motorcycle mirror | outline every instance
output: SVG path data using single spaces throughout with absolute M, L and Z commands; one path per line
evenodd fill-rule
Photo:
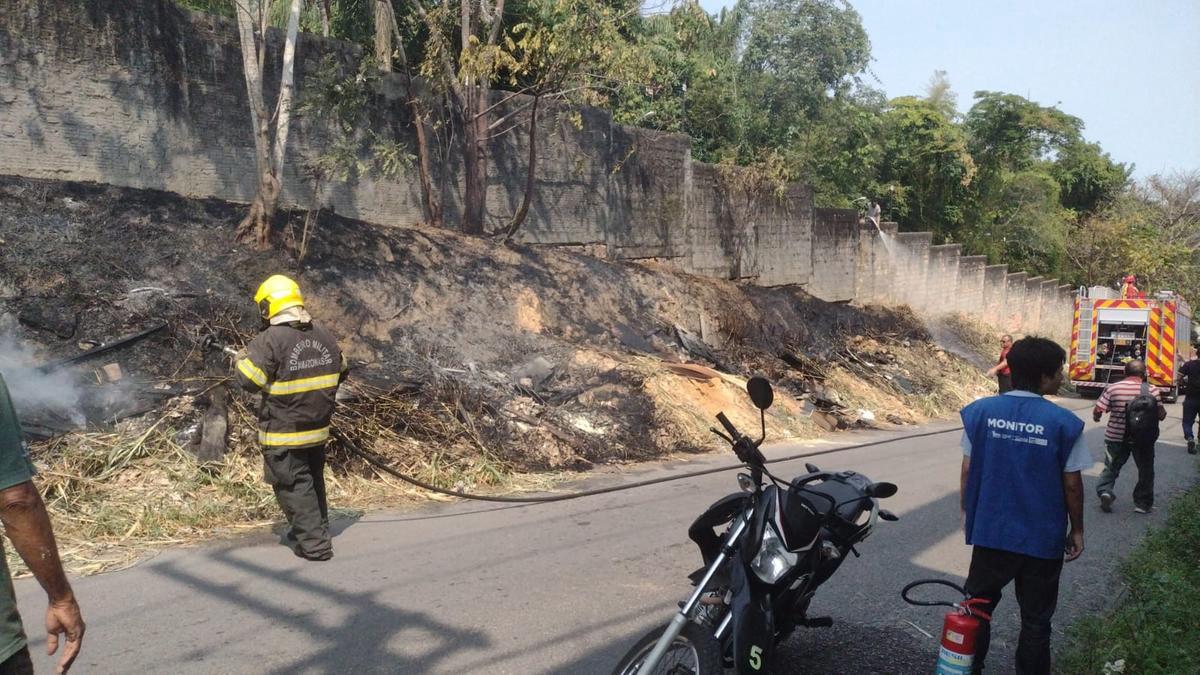
M 898 490 L 897 485 L 887 482 L 882 482 L 878 483 L 873 483 L 866 489 L 868 496 L 875 498 L 887 498 L 896 494 Z
M 895 522 L 899 520 L 898 516 L 889 511 L 885 510 L 879 510 L 879 516 L 882 520 L 891 522 Z
M 749 395 L 754 405 L 761 410 L 765 411 L 773 404 L 773 390 L 770 384 L 765 378 L 756 376 L 749 379 L 746 386 Z
M 806 463 L 805 466 L 806 470 L 810 473 L 817 473 L 821 470 L 817 466 L 811 463 Z
M 737 473 L 737 480 L 740 488 L 746 492 L 754 492 L 754 486 L 753 479 L 747 473 Z

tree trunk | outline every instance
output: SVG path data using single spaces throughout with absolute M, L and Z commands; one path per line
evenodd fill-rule
M 522 203 L 509 225 L 504 240 L 506 242 L 510 241 L 526 219 L 528 214 L 535 185 L 538 106 L 541 97 L 538 93 L 533 99 L 530 116 L 528 138 L 529 148 L 526 181 Z
M 376 0 L 374 4 L 374 12 L 375 34 L 374 40 L 377 65 L 382 72 L 392 72 L 393 51 L 392 38 L 393 34 L 391 0 Z
M 294 60 L 302 0 L 291 0 L 283 59 L 280 90 L 275 116 L 275 136 L 272 143 L 270 135 L 271 116 L 268 115 L 263 93 L 262 63 L 265 50 L 265 34 L 263 30 L 266 8 L 261 0 L 248 0 L 236 3 L 241 49 L 255 141 L 257 176 L 256 192 L 247 216 L 238 224 L 237 241 L 252 240 L 258 248 L 267 248 L 270 244 L 270 231 L 282 189 L 282 176 L 290 125 L 291 104 L 294 93 Z
M 274 150 L 273 167 L 276 178 L 281 181 L 290 127 L 290 118 L 294 93 L 294 70 L 296 45 L 298 37 L 299 20 L 302 0 L 291 0 L 284 51 L 281 78 L 281 84 L 276 115 L 276 134 Z
M 255 144 L 257 169 L 260 176 L 269 170 L 269 143 L 267 132 L 266 108 L 262 93 L 262 73 L 259 65 L 258 44 L 256 29 L 257 12 L 262 12 L 261 0 L 249 0 L 235 3 L 236 7 L 245 81 L 250 105 L 251 120 Z
M 426 223 L 439 228 L 442 224 L 442 214 L 440 201 L 434 191 L 431 168 L 429 136 L 427 126 L 427 114 L 413 86 L 413 75 L 404 46 L 404 40 L 399 31 L 392 4 L 388 2 L 383 5 L 386 10 L 386 19 L 404 70 L 407 101 L 411 111 L 417 139 L 418 159 L 418 174 L 422 192 L 422 204 Z
M 468 105 L 464 107 L 462 117 L 464 128 L 463 151 L 464 167 L 464 184 L 462 232 L 472 235 L 482 235 L 484 231 L 484 219 L 486 203 L 487 159 L 486 153 L 487 126 L 484 114 L 486 89 L 476 83 L 467 93 Z
M 410 86 L 410 103 L 413 114 L 417 138 L 418 154 L 418 169 L 419 179 L 422 191 L 422 201 L 426 218 L 428 224 L 437 227 L 442 226 L 442 213 L 440 201 L 434 191 L 431 168 L 428 132 L 423 107 L 417 100 L 411 97 L 411 84 Z
M 318 4 L 321 17 L 322 29 L 323 37 L 328 38 L 331 34 L 331 13 L 330 0 L 318 0 Z

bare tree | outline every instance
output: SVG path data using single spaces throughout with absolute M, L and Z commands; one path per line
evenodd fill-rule
M 237 235 L 239 241 L 253 240 L 260 249 L 270 246 L 270 227 L 276 213 L 282 189 L 283 168 L 289 132 L 294 86 L 294 61 L 302 0 L 290 0 L 278 99 L 273 111 L 268 110 L 263 89 L 263 71 L 265 58 L 269 0 L 236 0 L 235 5 L 255 145 L 257 180 L 256 193 L 249 212 L 239 225 Z
M 1192 249 L 1200 248 L 1200 169 L 1187 172 L 1175 172 L 1170 174 L 1152 176 L 1136 191 L 1144 200 L 1156 206 L 1157 210 L 1154 225 L 1165 233 L 1171 240 L 1185 242 Z
M 460 0 L 458 26 L 461 52 L 458 69 L 449 44 L 442 37 L 442 30 L 437 13 L 449 8 L 448 4 L 440 6 L 427 0 L 413 0 L 413 8 L 429 29 L 431 36 L 430 45 L 436 49 L 433 57 L 444 81 L 457 116 L 461 120 L 464 139 L 462 143 L 464 182 L 462 229 L 467 234 L 483 234 L 486 198 L 488 125 L 487 116 L 494 64 L 489 61 L 495 57 L 497 43 L 501 33 L 505 0 L 496 0 L 493 6 L 486 0 Z

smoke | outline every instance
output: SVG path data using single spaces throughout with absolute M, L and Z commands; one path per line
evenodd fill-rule
M 45 373 L 37 369 L 45 361 L 35 355 L 33 351 L 10 334 L 0 334 L 0 371 L 7 385 L 15 408 L 25 430 L 39 436 L 50 430 L 55 432 L 85 427 L 87 420 L 81 405 L 81 392 L 71 372 L 64 370 Z

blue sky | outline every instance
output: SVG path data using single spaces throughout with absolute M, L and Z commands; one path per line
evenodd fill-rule
M 873 71 L 889 97 L 922 93 L 934 70 L 946 70 L 963 113 L 970 107 L 975 90 L 998 90 L 1021 95 L 1084 119 L 1086 138 L 1100 143 L 1116 161 L 1135 163 L 1139 179 L 1163 171 L 1200 169 L 1200 0 L 855 0 L 850 0 L 862 18 L 872 43 Z M 733 1 L 700 0 L 707 11 L 716 12 Z

